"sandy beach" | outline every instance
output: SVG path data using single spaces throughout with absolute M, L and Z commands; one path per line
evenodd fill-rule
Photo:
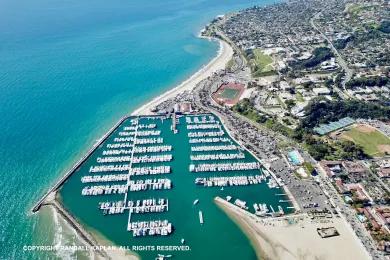
M 263 220 L 250 213 L 245 211 L 230 203 L 220 198 L 216 198 L 215 201 L 217 205 L 229 215 L 229 216 L 245 233 L 249 237 L 258 257 L 262 259 L 282 260 L 291 259 L 363 259 L 370 259 L 369 255 L 355 235 L 348 227 L 348 225 L 342 218 L 335 218 L 312 221 L 305 213 L 298 216 L 289 216 L 278 218 L 271 218 Z M 317 232 L 317 228 L 327 228 L 334 227 L 339 232 L 339 236 L 325 238 L 321 238 Z
M 153 99 L 152 101 L 148 102 L 137 109 L 133 111 L 131 115 L 145 115 L 152 114 L 150 110 L 152 108 L 164 101 L 174 97 L 178 94 L 182 92 L 187 90 L 191 90 L 201 81 L 212 75 L 213 73 L 225 68 L 228 61 L 232 58 L 233 54 L 233 50 L 230 45 L 225 42 L 219 39 L 220 47 L 217 56 L 211 60 L 208 64 L 204 66 L 198 71 L 189 78 L 174 88 Z
M 140 258 L 136 253 L 128 250 L 119 250 L 119 247 L 106 238 L 96 230 L 91 229 L 93 228 L 88 228 L 83 224 L 79 223 L 74 217 L 63 208 L 60 202 L 54 200 L 50 204 L 46 204 L 52 209 L 53 218 L 61 217 L 64 221 L 62 225 L 66 225 L 67 226 L 62 228 L 68 228 L 74 231 L 75 237 L 79 243 L 85 246 L 93 248 L 94 247 L 98 248 L 102 246 L 106 248 L 112 248 L 116 250 L 90 250 L 88 253 L 89 257 L 96 259 L 116 259 L 120 260 L 124 259 L 131 260 L 136 260 Z

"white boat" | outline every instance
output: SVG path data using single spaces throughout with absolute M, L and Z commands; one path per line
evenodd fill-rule
M 282 207 L 280 205 L 278 206 L 279 212 L 281 215 L 284 215 L 284 211 Z
M 196 205 L 199 201 L 199 199 L 195 199 L 197 200 L 194 200 L 193 205 Z
M 200 224 L 203 224 L 204 223 L 202 211 L 199 211 L 199 218 Z
M 185 239 L 183 237 L 181 240 L 181 244 L 184 244 L 185 243 Z
M 171 256 L 173 255 L 166 255 L 158 254 L 158 256 L 154 259 L 159 260 L 163 260 L 169 258 L 173 257 Z

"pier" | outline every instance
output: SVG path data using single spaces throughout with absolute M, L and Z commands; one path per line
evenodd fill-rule
M 162 199 L 149 199 L 133 201 L 128 199 L 129 192 L 141 192 L 149 190 L 168 190 L 172 188 L 172 184 L 171 180 L 167 178 L 142 179 L 132 179 L 132 177 L 147 175 L 153 175 L 166 174 L 171 172 L 171 167 L 167 165 L 134 167 L 135 164 L 143 164 L 166 163 L 172 161 L 173 157 L 171 153 L 172 149 L 171 145 L 164 144 L 164 140 L 161 136 L 161 130 L 156 129 L 157 125 L 153 123 L 144 125 L 139 123 L 139 119 L 132 122 L 133 126 L 130 130 L 134 131 L 127 134 L 134 136 L 131 147 L 131 156 L 129 160 L 129 167 L 127 178 L 126 191 L 123 202 L 123 207 L 114 211 L 122 213 L 126 208 L 128 211 L 128 218 L 127 231 L 132 232 L 133 237 L 152 236 L 158 236 L 156 235 L 167 236 L 173 232 L 173 225 L 167 220 L 160 220 L 138 221 L 132 222 L 132 214 L 160 213 L 168 210 L 168 200 Z M 171 129 L 177 134 L 176 123 L 176 118 L 172 116 L 172 124 Z M 153 120 L 158 118 L 149 117 L 148 120 Z M 146 128 L 154 130 L 138 130 Z M 156 155 L 155 154 L 149 155 L 149 153 L 160 153 Z
M 190 158 L 192 161 L 196 161 L 215 160 L 225 160 L 244 159 L 245 157 L 246 156 L 242 153 L 233 153 L 229 154 L 223 153 L 219 153 L 221 154 L 207 154 L 191 155 Z
M 171 223 L 168 222 L 168 220 L 157 220 L 153 221 L 145 221 L 133 222 L 129 223 L 128 228 L 127 230 L 133 232 L 133 237 L 148 236 L 154 236 L 158 235 L 162 236 L 166 236 L 172 233 L 173 228 Z
M 206 187 L 213 187 L 218 186 L 216 187 L 235 186 L 245 186 L 259 184 L 265 179 L 264 176 L 260 175 L 255 175 L 257 176 L 242 176 L 220 177 L 216 177 L 196 178 L 195 180 L 195 184 L 200 185 Z
M 239 148 L 235 145 L 214 145 L 210 146 L 195 146 L 191 147 L 191 152 L 199 152 L 216 151 L 227 151 L 236 150 Z
M 217 172 L 228 171 L 247 170 L 251 170 L 260 169 L 260 163 L 256 162 L 251 162 L 249 163 L 222 163 L 202 164 L 197 164 L 199 165 L 191 164 L 189 167 L 190 172 Z

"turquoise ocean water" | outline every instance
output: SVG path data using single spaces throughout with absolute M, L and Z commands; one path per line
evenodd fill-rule
M 178 84 L 215 56 L 218 48 L 217 44 L 196 37 L 200 29 L 216 15 L 257 4 L 268 4 L 275 1 L 226 0 L 192 1 L 176 0 L 161 1 L 119 0 L 106 1 L 74 0 L 0 0 L 0 178 L 2 215 L 0 219 L 0 259 L 37 259 L 51 254 L 23 251 L 23 245 L 53 244 L 58 242 L 53 232 L 58 228 L 49 214 L 41 213 L 32 216 L 28 211 L 44 192 L 91 147 L 93 143 L 121 117 L 153 97 Z

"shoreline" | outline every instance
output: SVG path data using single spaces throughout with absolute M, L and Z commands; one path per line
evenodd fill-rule
M 267 260 L 266 253 L 259 245 L 257 242 L 256 236 L 250 225 L 243 220 L 239 215 L 233 212 L 233 210 L 229 210 L 226 208 L 228 208 L 225 201 L 221 198 L 217 196 L 214 200 L 214 201 L 218 208 L 219 208 L 238 226 L 248 239 L 249 240 L 251 245 L 255 252 L 258 259 L 263 259 Z
M 107 248 L 114 247 L 119 247 L 109 240 L 105 238 L 97 231 L 93 230 L 89 228 L 83 223 L 79 222 L 63 205 L 58 196 L 56 191 L 56 198 L 52 201 L 44 205 L 47 206 L 53 211 L 52 214 L 55 214 L 63 220 L 65 225 L 74 231 L 76 239 L 90 248 L 88 252 L 93 255 L 94 259 L 122 259 L 137 260 L 141 258 L 135 252 L 128 250 L 109 250 L 101 249 L 102 246 Z
M 37 213 L 42 206 L 47 206 L 53 210 L 55 214 L 63 219 L 67 225 L 74 230 L 77 239 L 93 247 L 103 245 L 111 245 L 112 242 L 89 230 L 83 225 L 69 212 L 64 208 L 61 202 L 58 198 L 58 192 L 63 183 L 69 178 L 82 162 L 88 158 L 91 154 L 112 132 L 124 120 L 130 116 L 145 115 L 153 115 L 151 109 L 158 104 L 174 97 L 180 93 L 194 89 L 199 82 L 211 76 L 216 72 L 224 68 L 233 55 L 233 50 L 230 45 L 223 40 L 200 36 L 198 37 L 219 42 L 219 49 L 217 55 L 211 60 L 188 78 L 174 88 L 170 89 L 146 103 L 142 105 L 131 113 L 124 116 L 106 133 L 101 137 L 98 140 L 86 154 L 62 176 L 51 187 L 39 200 L 31 209 L 32 213 Z M 97 259 L 103 258 L 116 259 L 139 259 L 139 257 L 134 251 L 118 252 L 109 252 L 104 250 L 98 250 L 98 252 L 92 252 Z
M 172 98 L 181 93 L 187 90 L 191 90 L 195 88 L 198 83 L 212 75 L 219 70 L 224 69 L 226 65 L 233 55 L 233 50 L 231 46 L 223 40 L 201 36 L 200 38 L 207 39 L 219 42 L 220 46 L 217 55 L 208 63 L 202 67 L 188 78 L 174 88 L 170 89 L 146 103 L 142 105 L 131 113 L 132 116 L 139 115 L 148 115 L 152 114 L 151 109 L 160 103 Z
M 255 251 L 258 258 L 263 259 L 281 260 L 290 259 L 321 259 L 325 260 L 338 259 L 359 259 L 363 260 L 370 259 L 370 257 L 353 232 L 349 229 L 348 224 L 342 218 L 320 219 L 313 220 L 306 214 L 296 214 L 273 218 L 259 218 L 252 214 L 243 210 L 219 197 L 214 199 L 217 206 L 226 213 L 231 220 L 236 224 L 248 238 Z M 333 226 L 338 231 L 339 235 L 333 237 L 321 238 L 317 232 L 318 228 L 328 228 Z M 338 245 L 342 250 L 334 250 Z M 299 232 L 300 236 L 296 236 L 297 232 Z

